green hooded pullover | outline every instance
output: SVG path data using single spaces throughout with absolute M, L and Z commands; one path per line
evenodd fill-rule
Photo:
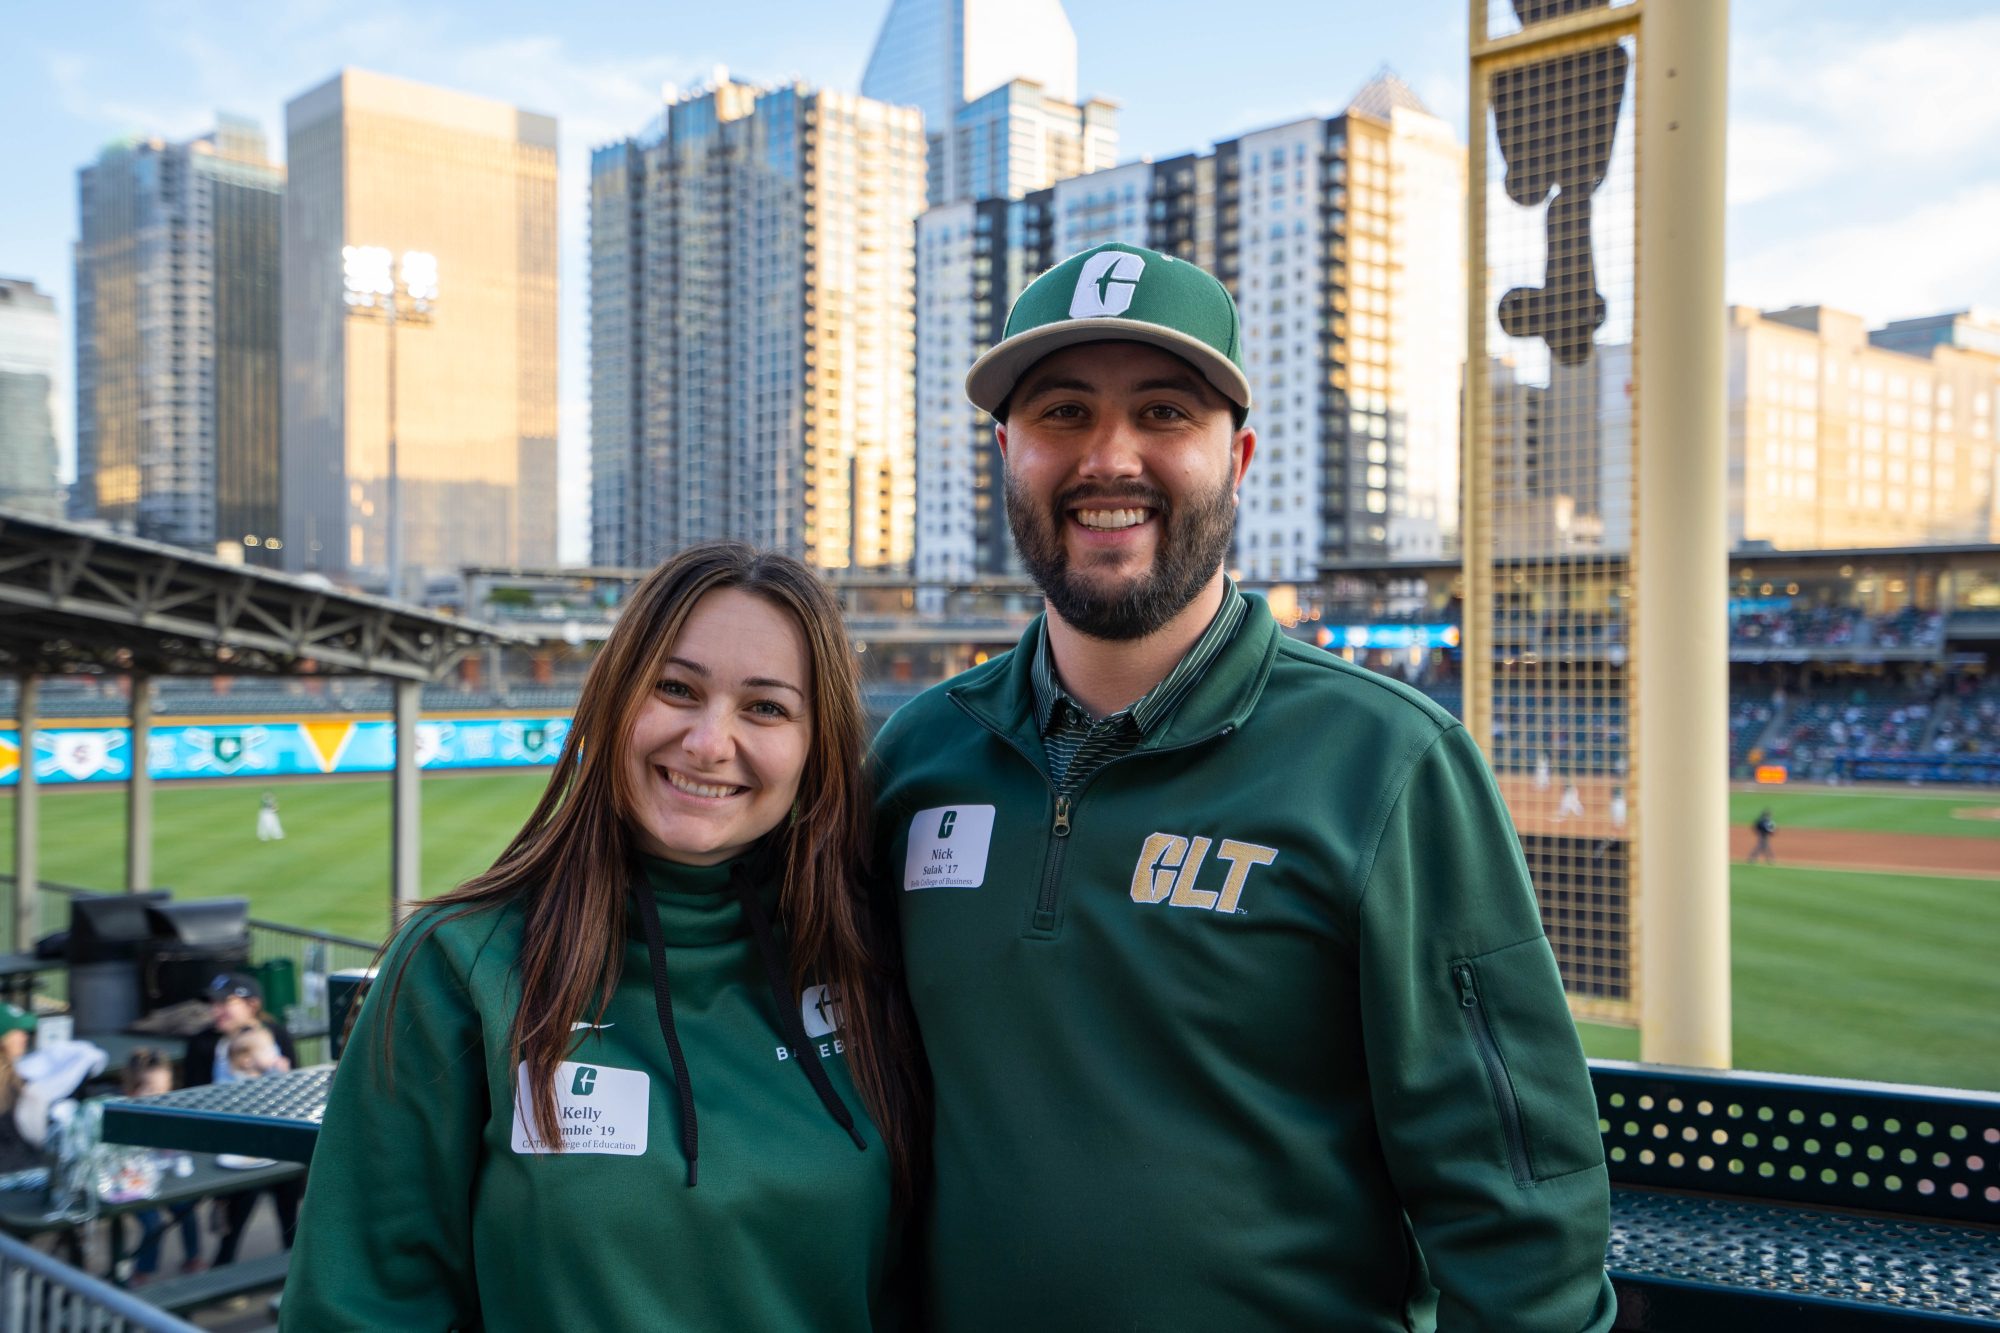
M 1240 630 L 1169 720 L 1062 803 L 1048 782 L 1029 675 L 1037 624 L 1016 649 L 921 696 L 894 716 L 879 737 L 878 869 L 900 900 L 907 976 L 935 1082 L 936 1124 L 929 1285 L 939 1330 L 1459 1330 L 1571 1332 L 1609 1328 L 1608 1187 L 1589 1078 L 1514 832 L 1487 768 L 1462 726 L 1415 692 L 1285 637 L 1255 597 Z
M 514 904 L 465 914 L 423 931 L 444 909 L 419 912 L 392 945 L 333 1081 L 282 1307 L 281 1328 L 306 1333 L 346 1330 L 683 1330 L 760 1329 L 864 1330 L 899 1326 L 889 1158 L 848 1077 L 834 1008 L 816 986 L 803 996 L 804 1053 L 782 1033 L 768 976 L 730 879 L 732 864 L 697 868 L 648 860 L 645 874 L 659 914 L 673 1016 L 697 1110 L 699 1180 L 692 1188 L 676 1080 L 660 1017 L 643 923 L 629 910 L 622 978 L 599 1027 L 578 1022 L 579 1043 L 558 1076 L 566 1151 L 549 1153 L 517 1118 L 517 1071 L 508 1059 L 508 1030 L 517 1006 L 522 911 Z M 833 1118 L 802 1070 L 801 1059 L 820 1059 L 866 1150 Z M 382 1059 L 391 988 L 406 961 L 388 1077 Z M 764 884 L 759 898 L 770 912 L 776 890 Z

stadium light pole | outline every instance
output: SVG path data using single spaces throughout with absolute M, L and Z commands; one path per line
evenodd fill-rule
M 398 447 L 397 329 L 399 324 L 429 325 L 438 298 L 438 269 L 435 255 L 424 251 L 405 251 L 399 265 L 386 247 L 349 245 L 343 248 L 343 291 L 349 316 L 378 319 L 386 324 L 387 364 L 387 596 L 394 601 L 401 598 L 403 554 Z

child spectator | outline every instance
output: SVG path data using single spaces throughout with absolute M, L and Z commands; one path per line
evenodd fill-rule
M 268 1027 L 252 1026 L 237 1033 L 229 1040 L 228 1055 L 229 1081 L 239 1081 L 290 1069 L 290 1061 L 281 1053 L 274 1035 Z
M 141 1230 L 141 1238 L 134 1252 L 128 1286 L 142 1286 L 157 1274 L 165 1235 L 178 1230 L 183 1252 L 182 1273 L 200 1272 L 207 1265 L 200 1255 L 200 1229 L 194 1201 L 171 1204 L 167 1209 L 151 1208 L 139 1210 L 133 1215 Z M 174 1067 L 171 1058 L 157 1049 L 142 1047 L 133 1051 L 122 1074 L 122 1090 L 126 1097 L 147 1097 L 174 1090 Z M 176 1154 L 153 1154 L 170 1160 Z

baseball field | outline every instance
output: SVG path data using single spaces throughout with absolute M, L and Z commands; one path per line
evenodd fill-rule
M 2000 1090 L 2000 971 L 1991 962 L 2000 933 L 2000 791 L 1838 790 L 1743 790 L 1732 795 L 1735 1060 L 1739 1068 Z M 261 843 L 255 838 L 260 787 L 242 782 L 157 787 L 155 881 L 183 896 L 245 895 L 260 918 L 376 940 L 387 926 L 389 786 L 380 778 L 297 781 L 275 786 L 285 838 Z M 545 774 L 437 777 L 424 782 L 423 875 L 428 890 L 440 891 L 486 866 L 531 809 Z M 112 888 L 122 883 L 122 789 L 43 790 L 41 876 L 60 883 Z M 1638 1038 L 1631 1030 L 1585 1024 L 1584 1043 L 1593 1056 L 1637 1058 Z M 1777 824 L 1775 865 L 1744 865 L 1750 821 L 1767 806 Z M 0 796 L 0 865 L 12 864 L 12 796 Z M 1599 817 L 1598 793 L 1584 794 L 1591 818 Z

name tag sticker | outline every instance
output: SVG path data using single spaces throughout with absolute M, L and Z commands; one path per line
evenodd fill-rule
M 563 1154 L 639 1156 L 647 1151 L 649 1119 L 649 1076 L 642 1071 L 576 1062 L 559 1064 L 555 1081 L 557 1122 Z M 557 1151 L 531 1122 L 532 1093 L 525 1061 L 517 1069 L 517 1091 L 511 1138 L 516 1154 L 549 1154 Z
M 906 891 L 936 888 L 971 888 L 983 885 L 995 814 L 994 805 L 957 805 L 918 811 L 910 823 L 904 885 Z

